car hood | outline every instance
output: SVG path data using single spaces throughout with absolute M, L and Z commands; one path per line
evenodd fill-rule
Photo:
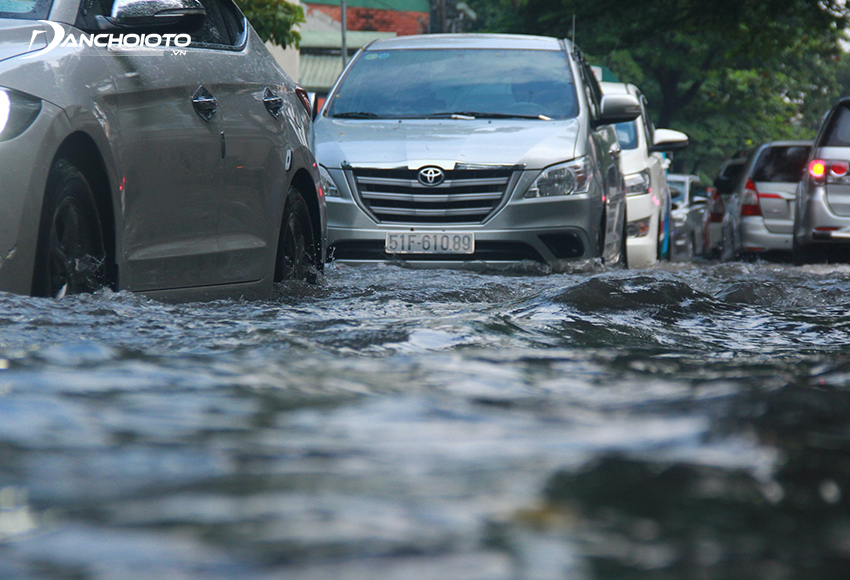
M 581 128 L 578 120 L 554 121 L 519 120 L 417 120 L 371 121 L 322 118 L 315 124 L 317 157 L 321 164 L 329 168 L 339 168 L 345 165 L 356 166 L 417 169 L 425 165 L 435 165 L 447 170 L 453 169 L 456 164 L 524 165 L 529 169 L 539 169 L 583 155 L 585 151 L 577 151 L 577 139 Z
M 0 62 L 26 53 L 44 49 L 47 45 L 47 37 L 52 36 L 53 32 L 48 32 L 43 24 L 37 21 L 13 19 L 0 19 Z M 34 37 L 33 32 L 41 32 Z

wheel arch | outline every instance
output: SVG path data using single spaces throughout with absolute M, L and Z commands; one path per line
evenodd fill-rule
M 324 239 L 322 223 L 323 217 L 315 181 L 307 170 L 303 168 L 297 171 L 293 177 L 290 185 L 299 191 L 307 204 L 311 219 L 314 239 L 316 245 L 317 267 L 322 270 L 324 262 L 323 245 L 324 247 Z
M 113 289 L 118 289 L 118 265 L 116 250 L 116 223 L 112 190 L 105 162 L 99 148 L 93 138 L 84 132 L 78 131 L 67 136 L 57 150 L 51 162 L 51 167 L 60 159 L 65 159 L 74 165 L 84 174 L 90 185 L 94 196 L 101 224 L 107 262 L 106 271 L 108 285 Z

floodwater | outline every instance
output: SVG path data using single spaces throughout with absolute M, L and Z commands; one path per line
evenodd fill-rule
M 0 294 L 0 579 L 102 580 L 169 579 L 417 580 L 668 579 L 836 579 L 850 576 L 850 265 L 672 263 L 642 271 L 593 271 L 562 274 L 420 271 L 393 265 L 330 268 L 318 287 L 290 284 L 271 302 L 232 301 L 171 305 L 122 292 L 54 300 Z

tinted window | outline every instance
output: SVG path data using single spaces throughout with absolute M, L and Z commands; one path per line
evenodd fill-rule
M 424 50 L 373 50 L 364 52 L 351 66 L 335 94 L 329 109 L 330 116 L 351 114 L 385 118 L 421 118 L 440 114 L 472 112 L 511 115 L 544 115 L 553 119 L 574 118 L 578 113 L 577 98 L 566 53 L 553 51 L 428 49 Z
M 231 46 L 236 44 L 241 38 L 243 30 L 243 17 L 231 0 L 200 0 L 206 11 L 206 16 L 201 20 L 192 19 L 180 24 L 155 30 L 158 32 L 187 33 L 191 35 L 193 43 L 204 46 Z M 98 30 L 97 16 L 110 16 L 115 0 L 83 0 L 76 24 L 80 28 L 86 30 Z
M 831 125 L 825 135 L 821 144 L 823 146 L 836 146 L 845 147 L 850 146 L 850 110 L 846 107 L 841 107 L 839 111 L 833 116 Z
M 724 169 L 719 177 L 715 182 L 715 186 L 718 192 L 722 194 L 727 194 L 732 193 L 740 181 L 745 169 L 746 161 L 742 160 L 731 163 Z
M 46 18 L 49 12 L 52 3 L 51 0 L 0 0 L 0 18 L 27 19 L 37 20 Z
M 637 149 L 638 145 L 638 136 L 636 124 L 636 121 L 631 121 L 629 122 L 619 123 L 615 125 L 619 143 L 622 149 L 628 149 L 630 150 Z
M 764 149 L 760 155 L 754 167 L 752 179 L 757 182 L 797 182 L 801 180 L 805 167 L 810 148 L 806 146 L 775 146 Z

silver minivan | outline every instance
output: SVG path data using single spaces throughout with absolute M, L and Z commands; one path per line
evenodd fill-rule
M 799 183 L 803 176 L 812 145 L 812 141 L 776 141 L 767 143 L 758 148 L 751 157 L 746 169 L 745 178 L 739 183 L 740 247 L 739 252 L 746 254 L 755 254 L 768 251 L 791 251 L 796 193 Z
M 636 97 L 627 94 L 604 96 L 583 54 L 567 40 L 533 36 L 456 34 L 401 37 L 373 42 L 358 53 L 331 92 L 315 126 L 317 154 L 328 202 L 328 233 L 333 259 L 349 262 L 400 260 L 420 266 L 462 266 L 471 262 L 506 263 L 528 260 L 552 264 L 599 257 L 608 262 L 625 262 L 626 205 L 623 180 L 618 160 L 620 148 L 613 124 L 636 119 L 641 110 Z
M 323 261 L 325 230 L 324 202 L 312 148 L 311 118 L 307 96 L 279 67 L 232 0 L 15 0 L 0 3 L 0 200 L 0 291 L 51 296 L 90 291 L 101 285 L 175 299 L 194 299 L 226 296 L 271 297 L 274 281 L 289 277 L 310 278 Z
M 850 98 L 842 98 L 826 115 L 814 143 L 807 167 L 796 196 L 796 213 L 793 232 L 793 243 L 795 262 L 802 263 L 823 259 L 828 249 L 838 246 L 850 247 L 850 167 Z

